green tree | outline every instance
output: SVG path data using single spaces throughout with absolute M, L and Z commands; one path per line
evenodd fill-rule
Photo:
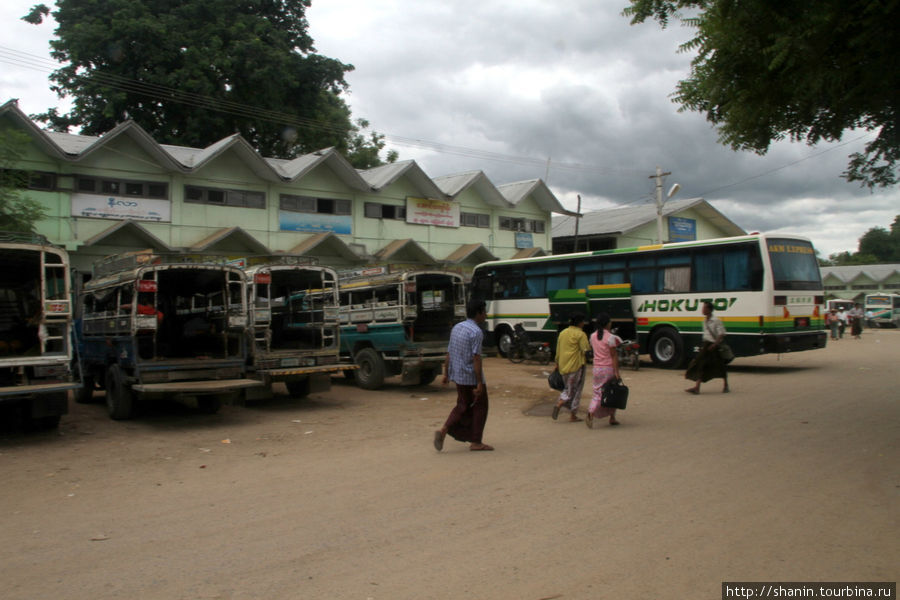
M 35 201 L 21 196 L 20 190 L 26 186 L 29 173 L 16 169 L 23 154 L 24 148 L 30 139 L 25 133 L 3 124 L 0 127 L 0 231 L 34 232 L 35 223 L 46 215 L 46 209 Z
M 869 187 L 897 185 L 900 156 L 900 74 L 897 61 L 900 51 L 900 37 L 895 33 L 900 14 L 900 0 L 843 0 L 781 0 L 633 0 L 624 11 L 634 25 L 653 17 L 665 28 L 673 18 L 695 28 L 696 35 L 680 47 L 682 51 L 696 52 L 689 77 L 679 82 L 672 99 L 684 110 L 703 112 L 720 133 L 720 142 L 738 150 L 750 150 L 764 155 L 772 142 L 786 138 L 809 143 L 840 140 L 846 129 L 878 130 L 878 136 L 867 144 L 864 152 L 852 154 L 843 177 Z
M 881 227 L 873 227 L 866 232 L 859 240 L 859 254 L 866 254 L 875 257 L 876 262 L 882 263 L 900 261 L 900 238 L 893 236 L 885 229 Z
M 312 0 L 57 0 L 53 16 L 58 24 L 56 37 L 51 43 L 53 57 L 65 65 L 51 74 L 52 88 L 60 97 L 72 96 L 74 105 L 66 115 L 54 109 L 34 117 L 63 132 L 74 126 L 89 136 L 103 133 L 131 117 L 161 143 L 201 147 L 238 132 L 263 155 L 285 158 L 331 146 L 348 155 L 359 131 L 351 121 L 351 111 L 340 95 L 349 88 L 344 77 L 354 66 L 316 54 L 305 14 Z M 22 19 L 37 24 L 50 12 L 46 5 L 38 4 Z M 355 151 L 366 151 L 369 162 L 373 151 L 368 143 Z

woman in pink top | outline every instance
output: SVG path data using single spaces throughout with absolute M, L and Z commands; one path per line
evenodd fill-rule
M 592 428 L 594 417 L 604 418 L 609 415 L 609 424 L 613 426 L 619 424 L 615 417 L 616 409 L 601 406 L 602 388 L 607 381 L 620 379 L 618 360 L 617 347 L 622 341 L 619 337 L 611 333 L 610 329 L 611 325 L 609 315 L 600 313 L 597 318 L 598 329 L 591 335 L 589 341 L 593 351 L 593 393 L 586 420 L 587 427 Z

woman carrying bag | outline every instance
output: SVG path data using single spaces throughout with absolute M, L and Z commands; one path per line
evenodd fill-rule
M 730 392 L 727 376 L 727 363 L 735 357 L 725 342 L 726 330 L 721 321 L 713 315 L 713 305 L 709 302 L 704 302 L 702 310 L 704 317 L 702 347 L 697 356 L 690 362 L 684 378 L 695 381 L 695 385 L 685 391 L 692 394 L 699 394 L 701 382 L 706 382 L 715 378 L 723 378 L 724 382 L 722 393 Z
M 616 409 L 601 405 L 604 384 L 610 381 L 620 379 L 617 347 L 622 341 L 619 337 L 611 333 L 610 329 L 611 325 L 610 318 L 607 314 L 601 312 L 596 319 L 598 328 L 591 334 L 589 341 L 593 351 L 593 393 L 586 420 L 587 428 L 593 428 L 594 417 L 599 418 L 609 417 L 609 425 L 613 426 L 620 425 L 616 417 Z

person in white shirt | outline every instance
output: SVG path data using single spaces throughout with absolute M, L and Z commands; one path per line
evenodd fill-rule
M 695 381 L 695 385 L 684 391 L 694 394 L 699 394 L 701 382 L 706 382 L 715 378 L 723 378 L 724 382 L 722 393 L 730 392 L 727 376 L 727 365 L 720 352 L 720 347 L 724 344 L 726 330 L 722 322 L 713 315 L 713 305 L 709 302 L 704 302 L 702 310 L 704 317 L 702 347 L 697 356 L 690 362 L 684 378 Z

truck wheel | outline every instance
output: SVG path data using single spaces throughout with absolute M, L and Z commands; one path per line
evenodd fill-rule
M 419 385 L 427 385 L 431 383 L 436 377 L 438 373 L 438 369 L 424 369 L 420 371 Z
M 124 420 L 132 418 L 135 413 L 136 404 L 134 400 L 134 393 L 124 380 L 124 375 L 121 369 L 118 365 L 114 364 L 108 368 L 106 378 L 106 402 L 109 415 L 113 420 Z
M 295 398 L 302 398 L 308 396 L 310 388 L 310 379 L 305 379 L 285 382 L 285 385 L 290 395 Z
M 355 355 L 354 360 L 359 368 L 355 372 L 355 379 L 358 386 L 364 389 L 372 390 L 380 388 L 383 383 L 385 375 L 385 367 L 383 359 L 379 353 L 371 348 L 364 348 Z
M 497 346 L 498 352 L 502 357 L 508 357 L 513 342 L 513 338 L 511 330 L 507 326 L 503 326 L 496 331 Z
M 197 403 L 198 411 L 204 414 L 214 414 L 218 412 L 222 404 L 220 396 L 210 395 L 196 397 Z
M 679 368 L 684 361 L 685 356 L 683 339 L 675 330 L 669 327 L 664 327 L 655 331 L 650 338 L 650 342 L 649 353 L 654 364 L 659 367 L 673 369 Z
M 75 391 L 75 402 L 82 404 L 87 404 L 93 402 L 93 394 L 95 387 L 94 375 L 84 375 L 82 380 L 83 386 Z

